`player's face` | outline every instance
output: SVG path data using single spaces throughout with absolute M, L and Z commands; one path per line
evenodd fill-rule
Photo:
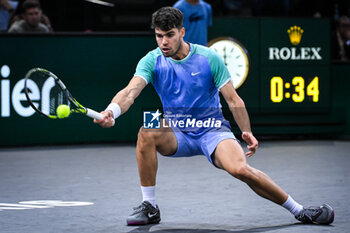
M 182 39 L 184 35 L 184 28 L 180 29 L 174 28 L 168 31 L 163 31 L 157 28 L 155 30 L 156 40 L 158 45 L 162 52 L 164 56 L 169 57 L 174 57 L 179 51 L 181 47 Z
M 31 26 L 35 27 L 39 24 L 41 15 L 41 10 L 37 8 L 30 8 L 26 10 L 26 11 L 23 15 L 24 20 Z

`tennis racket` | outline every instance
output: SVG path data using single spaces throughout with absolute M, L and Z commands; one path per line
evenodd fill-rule
M 59 119 L 56 112 L 57 107 L 61 105 L 68 105 L 70 109 L 70 113 L 77 113 L 84 114 L 89 117 L 96 119 L 102 119 L 105 117 L 101 114 L 91 109 L 85 107 L 78 102 L 70 93 L 64 84 L 56 75 L 49 71 L 41 68 L 33 68 L 27 72 L 25 78 L 24 87 L 25 95 L 31 107 L 38 113 L 43 116 L 47 117 L 51 119 Z M 42 93 L 41 99 L 38 95 L 40 89 Z

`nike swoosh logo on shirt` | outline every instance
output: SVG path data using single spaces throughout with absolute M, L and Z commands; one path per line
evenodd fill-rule
M 192 71 L 191 75 L 194 76 L 199 74 L 200 72 L 193 73 Z

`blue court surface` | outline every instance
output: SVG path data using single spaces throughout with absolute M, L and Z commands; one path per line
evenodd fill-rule
M 0 148 L 0 233 L 42 233 L 61 232 L 77 233 L 158 232 L 179 233 L 188 232 L 201 233 L 218 232 L 350 232 L 350 141 L 328 141 L 260 141 L 260 147 L 256 155 L 248 159 L 248 164 L 265 172 L 291 195 L 296 200 L 307 207 L 329 203 L 335 210 L 335 222 L 329 226 L 301 224 L 285 209 L 257 196 L 248 186 L 211 165 L 203 155 L 189 158 L 167 158 L 160 155 L 157 182 L 157 202 L 160 208 L 162 220 L 160 224 L 136 227 L 126 227 L 126 217 L 132 212 L 132 208 L 140 204 L 141 198 L 135 154 L 135 145 L 89 145 L 11 148 Z

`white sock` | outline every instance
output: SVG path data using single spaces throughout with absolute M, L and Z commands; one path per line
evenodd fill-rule
M 294 216 L 298 215 L 303 208 L 303 206 L 298 203 L 289 195 L 288 194 L 288 198 L 285 203 L 282 204 L 282 206 L 291 212 Z
M 143 201 L 147 201 L 151 203 L 154 207 L 156 207 L 155 194 L 155 186 L 146 186 L 148 187 L 141 186 L 142 195 L 143 197 Z

